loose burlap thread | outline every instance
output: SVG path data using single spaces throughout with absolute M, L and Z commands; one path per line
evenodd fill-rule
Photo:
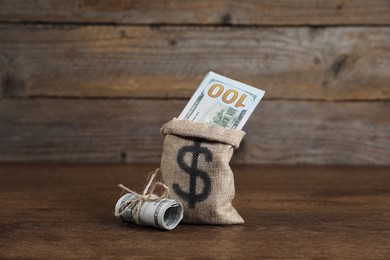
M 220 126 L 210 126 L 205 124 L 187 120 L 180 120 L 175 118 L 163 126 L 161 131 L 165 136 L 161 165 L 161 171 L 164 183 L 171 189 L 170 198 L 180 201 L 183 205 L 184 209 L 183 223 L 202 224 L 239 224 L 244 222 L 231 203 L 235 195 L 234 178 L 233 173 L 229 165 L 234 149 L 238 148 L 241 141 L 245 134 L 243 130 L 227 129 Z
M 118 184 L 119 187 L 122 188 L 122 195 L 124 191 L 126 191 L 131 194 L 137 196 L 136 200 L 130 198 L 125 201 L 121 212 L 115 212 L 115 217 L 119 217 L 125 213 L 129 209 L 135 208 L 133 218 L 136 224 L 142 225 L 140 218 L 141 208 L 144 202 L 153 201 L 157 201 L 169 197 L 170 189 L 163 183 L 155 180 L 156 177 L 160 169 L 158 167 L 156 170 L 151 172 L 148 174 L 147 183 L 141 195 L 140 194 L 132 190 L 121 184 Z M 153 193 L 156 187 L 161 187 L 163 192 L 159 197 Z

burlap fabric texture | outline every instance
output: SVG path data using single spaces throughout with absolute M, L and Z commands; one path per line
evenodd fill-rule
M 240 130 L 228 129 L 218 126 L 209 126 L 205 124 L 186 120 L 179 120 L 175 118 L 162 127 L 161 132 L 166 135 L 164 145 L 161 163 L 161 170 L 163 181 L 171 190 L 171 198 L 182 202 L 184 209 L 184 214 L 183 223 L 202 224 L 219 224 L 223 225 L 244 223 L 244 221 L 234 208 L 231 203 L 235 195 L 234 177 L 229 162 L 232 156 L 234 149 L 238 148 L 241 141 L 246 132 Z

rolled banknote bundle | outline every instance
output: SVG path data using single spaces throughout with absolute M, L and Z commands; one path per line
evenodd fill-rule
M 153 201 L 145 201 L 142 205 L 140 209 L 139 215 L 139 219 L 140 220 L 136 221 L 136 204 L 139 196 L 129 193 L 127 193 L 120 198 L 116 204 L 115 209 L 115 215 L 118 215 L 123 221 L 135 223 L 147 226 L 152 226 L 163 229 L 170 230 L 176 227 L 183 217 L 183 209 L 181 203 L 177 201 L 171 199 L 167 199 L 153 200 L 159 197 L 155 196 L 152 196 Z
M 181 203 L 175 200 L 169 199 L 167 198 L 169 194 L 169 188 L 161 182 L 155 181 L 155 178 L 160 169 L 157 169 L 149 174 L 148 182 L 142 194 L 139 194 L 120 184 L 119 185 L 123 190 L 129 192 L 122 196 L 117 202 L 115 206 L 115 216 L 120 217 L 123 221 L 135 223 L 139 225 L 152 226 L 163 229 L 170 230 L 176 227 L 183 217 L 183 208 Z M 157 186 L 161 187 L 163 190 L 163 194 L 159 196 L 152 194 Z

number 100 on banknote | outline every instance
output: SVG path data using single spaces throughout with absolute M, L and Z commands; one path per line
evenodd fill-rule
M 242 129 L 249 117 L 264 95 L 264 91 L 223 76 L 213 72 L 209 72 L 203 80 L 194 94 L 178 118 L 200 122 L 210 125 L 219 125 L 226 128 L 237 129 Z

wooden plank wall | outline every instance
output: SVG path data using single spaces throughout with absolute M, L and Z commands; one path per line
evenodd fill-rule
M 389 165 L 390 159 L 390 0 L 357 0 L 345 1 L 297 0 L 187 1 L 183 0 L 149 1 L 110 0 L 104 1 L 78 0 L 0 0 L 0 162 L 50 161 L 55 162 L 158 162 L 161 154 L 163 138 L 159 132 L 160 125 L 179 114 L 205 74 L 211 70 L 266 90 L 266 96 L 245 127 L 247 135 L 234 158 L 234 163 L 291 164 L 350 164 Z

